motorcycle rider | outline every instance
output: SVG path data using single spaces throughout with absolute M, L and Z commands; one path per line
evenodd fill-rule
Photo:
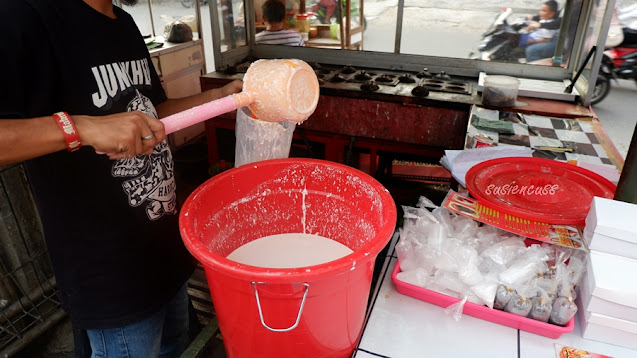
M 623 33 L 623 40 L 618 46 L 624 46 L 637 44 L 637 4 L 631 5 L 625 8 L 621 7 L 621 1 L 617 0 L 616 5 L 617 17 Z
M 547 0 L 541 7 L 537 15 L 528 15 L 527 19 L 535 22 L 529 25 L 525 29 L 529 32 L 520 36 L 519 46 L 525 47 L 525 53 L 526 61 L 530 62 L 538 60 L 542 58 L 552 57 L 555 51 L 557 40 L 557 33 L 560 27 L 562 18 L 559 15 L 557 2 L 554 0 Z

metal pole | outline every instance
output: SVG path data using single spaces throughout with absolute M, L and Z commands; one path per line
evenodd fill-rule
M 571 20 L 573 16 L 574 7 L 573 5 L 574 1 L 566 1 L 564 8 L 564 14 L 560 25 L 558 37 L 556 46 L 556 50 L 553 57 L 553 66 L 559 66 L 564 61 L 563 56 L 565 45 L 567 37 L 572 44 L 573 40 L 569 38 L 571 36 L 568 31 L 571 26 Z
M 398 3 L 397 14 L 397 18 L 395 31 L 394 48 L 394 54 L 400 54 L 401 40 L 402 30 L 404 10 L 404 6 L 405 0 L 399 0 Z
M 154 24 L 153 14 L 151 2 L 150 0 L 147 0 L 150 17 L 150 19 L 152 31 L 152 36 L 155 37 L 156 35 Z

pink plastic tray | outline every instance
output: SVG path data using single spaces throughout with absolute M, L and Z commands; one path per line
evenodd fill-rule
M 528 332 L 555 339 L 560 337 L 562 334 L 572 332 L 574 328 L 574 318 L 570 320 L 566 326 L 560 326 L 539 321 L 480 305 L 470 302 L 466 302 L 463 309 L 463 313 L 471 316 Z M 399 263 L 397 262 L 392 273 L 392 280 L 396 286 L 398 292 L 408 296 L 443 307 L 447 307 L 452 304 L 460 301 L 460 299 L 446 295 L 398 280 L 396 276 L 400 271 Z

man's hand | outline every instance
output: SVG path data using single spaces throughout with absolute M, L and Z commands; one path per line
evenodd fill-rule
M 532 22 L 534 23 L 530 23 L 527 27 L 527 30 L 532 31 L 539 29 L 541 26 L 539 22 Z
M 219 98 L 236 93 L 241 92 L 243 85 L 243 81 L 239 80 L 233 80 L 235 81 L 231 82 L 220 88 L 221 93 L 219 97 Z
M 139 111 L 133 111 L 98 117 L 78 115 L 72 116 L 83 144 L 87 146 L 92 146 L 98 153 L 105 153 L 113 160 L 133 157 L 139 154 L 151 154 L 154 146 L 165 139 L 165 130 L 162 122 Z

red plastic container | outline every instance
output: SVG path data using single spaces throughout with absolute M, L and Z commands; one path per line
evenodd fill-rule
M 471 302 L 465 302 L 462 313 L 478 318 L 543 336 L 554 339 L 559 338 L 562 334 L 572 332 L 574 328 L 574 317 L 564 326 L 560 326 L 539 321 L 507 312 L 489 308 L 483 305 L 479 305 Z M 402 294 L 443 307 L 447 307 L 460 301 L 460 299 L 404 282 L 395 277 L 401 270 L 398 262 L 397 262 L 392 273 L 392 280 L 396 286 L 397 291 Z
M 578 166 L 544 158 L 509 157 L 488 160 L 471 167 L 466 175 L 466 186 L 471 195 L 483 205 L 520 218 L 555 224 L 584 225 L 594 196 L 613 199 L 616 188 L 614 184 L 600 175 Z
M 369 295 L 375 258 L 389 241 L 395 229 L 396 208 L 390 193 L 373 178 L 353 168 L 327 161 L 308 159 L 275 159 L 237 167 L 211 178 L 192 193 L 185 203 L 180 216 L 180 229 L 185 245 L 204 266 L 226 351 L 228 357 L 278 357 L 350 357 L 361 334 Z M 235 249 L 255 239 L 274 234 L 303 232 L 316 234 L 338 241 L 353 250 L 352 254 L 325 264 L 291 269 L 272 269 L 241 264 L 224 258 Z

